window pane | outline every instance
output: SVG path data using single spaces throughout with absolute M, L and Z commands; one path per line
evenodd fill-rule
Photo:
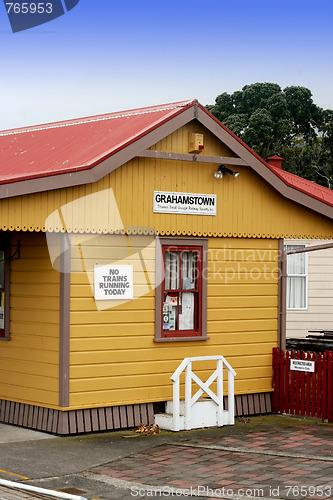
M 193 289 L 197 289 L 197 252 L 185 251 L 181 253 L 182 271 L 182 289 L 186 290 Z
M 163 331 L 188 330 L 195 330 L 196 304 L 196 293 L 192 292 L 185 292 L 181 293 L 173 292 L 165 292 L 163 299 Z
M 178 301 L 180 300 L 178 292 L 164 293 L 163 302 L 163 331 L 173 331 L 178 329 Z
M 165 252 L 165 289 L 170 290 L 175 290 L 179 289 L 179 283 L 180 261 L 180 252 Z
M 287 277 L 287 308 L 306 308 L 306 277 Z
M 305 274 L 306 272 L 306 254 L 304 253 L 301 253 L 297 254 L 292 254 L 287 256 L 287 274 Z M 285 247 L 289 250 L 303 248 L 306 246 L 304 245 L 288 245 Z
M 179 330 L 194 330 L 195 324 L 194 325 L 195 313 L 195 293 L 181 293 L 181 304 L 179 318 Z

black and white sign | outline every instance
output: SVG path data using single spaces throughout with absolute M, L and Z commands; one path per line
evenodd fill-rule
M 154 213 L 194 214 L 199 215 L 216 215 L 216 195 L 192 193 L 167 192 L 154 191 L 153 209 Z
M 128 300 L 133 299 L 133 265 L 105 266 L 100 266 L 98 265 L 94 267 L 94 292 L 95 300 Z
M 315 363 L 314 361 L 291 359 L 290 362 L 290 368 L 291 370 L 307 372 L 314 373 Z

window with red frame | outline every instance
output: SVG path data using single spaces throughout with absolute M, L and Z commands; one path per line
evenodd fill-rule
M 172 337 L 179 336 L 184 337 L 201 336 L 201 318 L 202 312 L 201 308 L 202 300 L 202 247 L 188 246 L 163 246 L 164 279 L 162 285 L 161 337 Z

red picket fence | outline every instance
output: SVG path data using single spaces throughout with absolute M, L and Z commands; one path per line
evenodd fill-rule
M 273 348 L 273 384 L 274 388 L 273 401 L 273 413 L 283 413 L 321 418 L 330 422 L 333 422 L 333 351 L 327 351 L 323 354 L 319 353 L 310 353 L 278 350 L 278 348 Z M 290 359 L 314 361 L 314 373 L 300 371 L 290 370 Z

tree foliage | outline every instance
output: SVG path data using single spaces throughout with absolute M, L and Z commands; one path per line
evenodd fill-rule
M 216 97 L 215 104 L 206 108 L 264 159 L 275 154 L 284 158 L 283 168 L 291 172 L 328 187 L 333 188 L 333 111 L 320 108 L 313 101 L 311 91 L 305 87 L 291 86 L 282 90 L 278 84 L 272 83 L 257 83 L 244 86 L 241 91 L 236 91 L 231 95 L 225 92 Z

